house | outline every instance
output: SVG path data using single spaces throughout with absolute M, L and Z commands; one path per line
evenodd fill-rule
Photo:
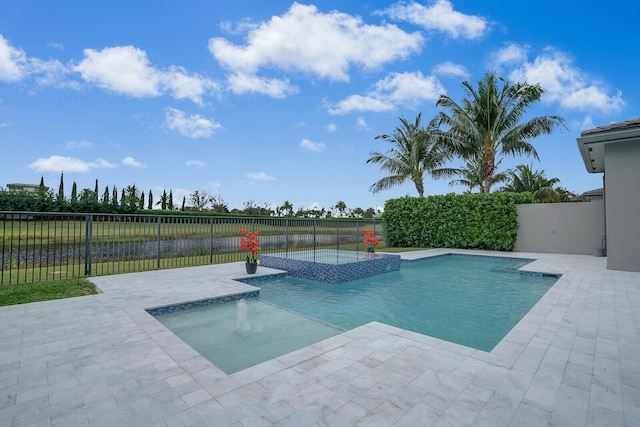
M 9 183 L 11 184 L 7 184 L 7 188 L 12 191 L 19 192 L 23 192 L 36 194 L 38 191 L 40 186 L 36 184 L 14 183 Z
M 586 168 L 589 173 L 604 173 L 604 202 L 605 234 L 607 253 L 607 269 L 640 272 L 640 118 L 583 131 L 576 141 Z

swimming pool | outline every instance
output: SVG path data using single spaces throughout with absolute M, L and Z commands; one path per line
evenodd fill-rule
M 259 282 L 260 299 L 336 326 L 345 329 L 351 329 L 373 320 L 489 352 L 537 302 L 557 280 L 557 276 L 522 274 L 517 270 L 533 260 L 471 256 L 445 255 L 402 264 L 401 270 L 339 285 L 334 285 L 285 276 Z
M 244 308 L 249 328 L 243 328 L 242 312 L 235 302 L 193 310 L 182 310 L 154 316 L 183 340 L 227 373 L 246 368 L 372 321 L 377 321 L 481 350 L 490 351 L 536 303 L 556 281 L 559 277 L 536 274 L 523 274 L 517 270 L 533 260 L 476 256 L 445 255 L 409 262 L 403 262 L 401 270 L 336 285 L 283 275 L 241 281 L 261 287 L 259 299 L 248 299 Z

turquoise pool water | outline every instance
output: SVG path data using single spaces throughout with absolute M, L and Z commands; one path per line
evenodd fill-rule
M 261 288 L 260 299 L 336 326 L 345 329 L 351 329 L 374 320 L 485 351 L 491 351 L 495 346 L 535 304 L 558 279 L 554 276 L 527 275 L 518 273 L 518 269 L 531 261 L 484 257 L 441 256 L 403 264 L 401 270 L 339 285 L 326 284 L 288 276 L 254 283 Z
M 235 302 L 194 309 L 182 310 L 154 316 L 184 341 L 225 372 L 232 373 L 271 359 L 372 321 L 377 321 L 489 352 L 521 319 L 556 281 L 558 277 L 521 274 L 517 270 L 532 260 L 459 256 L 440 256 L 402 264 L 401 270 L 340 284 L 330 284 L 282 275 L 260 280 L 243 280 L 261 288 L 260 297 L 248 299 L 239 306 Z

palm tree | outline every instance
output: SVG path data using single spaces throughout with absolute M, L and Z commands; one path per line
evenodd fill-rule
M 293 216 L 294 209 L 292 203 L 287 200 L 286 200 L 280 208 L 282 212 L 284 212 L 286 216 Z
M 335 206 L 335 209 L 339 212 L 340 216 L 345 216 L 345 212 L 347 208 L 347 206 L 345 202 L 341 200 L 337 202 Z
M 484 177 L 482 171 L 482 163 L 479 158 L 474 158 L 467 161 L 465 167 L 454 170 L 456 175 L 460 177 L 449 182 L 449 186 L 460 185 L 469 187 L 469 192 L 472 192 L 474 188 L 478 189 L 481 194 L 483 190 Z M 507 182 L 507 176 L 505 172 L 500 172 L 494 174 L 493 183 Z M 501 161 L 501 160 L 496 163 L 496 169 Z
M 476 159 L 482 163 L 483 193 L 489 193 L 494 182 L 496 171 L 496 156 L 530 155 L 538 159 L 537 152 L 529 140 L 544 134 L 551 134 L 557 126 L 564 126 L 564 119 L 556 115 L 535 117 L 521 123 L 523 117 L 536 102 L 540 100 L 544 91 L 539 84 L 532 85 L 527 83 L 511 83 L 491 72 L 484 75 L 483 79 L 479 81 L 477 91 L 466 80 L 462 84 L 468 96 L 459 104 L 446 95 L 441 95 L 436 105 L 450 111 L 450 115 L 443 111 L 438 114 L 439 124 L 445 128 L 445 141 L 452 151 L 467 160 Z
M 520 164 L 514 169 L 507 171 L 508 180 L 508 184 L 501 188 L 501 191 L 518 192 L 531 192 L 535 200 L 544 203 L 566 201 L 575 195 L 562 187 L 552 188 L 561 181 L 556 177 L 547 179 L 544 170 L 533 170 L 532 165 L 526 165 Z
M 163 193 L 160 197 L 160 200 L 155 204 L 161 206 L 161 210 L 165 210 L 167 209 L 168 201 L 168 196 L 165 189 L 164 191 L 163 189 Z
M 453 169 L 441 167 L 451 158 L 451 153 L 441 144 L 438 137 L 439 133 L 436 123 L 433 119 L 426 128 L 421 127 L 421 112 L 412 124 L 404 118 L 400 118 L 401 126 L 395 128 L 392 135 L 379 135 L 374 139 L 381 139 L 392 144 L 392 148 L 385 154 L 378 152 L 370 152 L 371 157 L 365 162 L 380 164 L 382 169 L 391 173 L 370 186 L 369 190 L 374 193 L 399 185 L 410 179 L 413 182 L 420 197 L 424 197 L 424 176 L 428 174 L 435 178 L 450 176 L 454 173 Z

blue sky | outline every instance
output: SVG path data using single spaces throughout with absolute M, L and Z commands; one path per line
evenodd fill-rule
M 42 175 L 46 184 L 56 190 L 63 170 L 67 193 L 75 180 L 79 189 L 116 186 L 119 190 L 133 183 L 146 193 L 152 189 L 156 201 L 164 189 L 173 191 L 176 204 L 195 189 L 221 197 L 232 208 L 242 208 L 245 202 L 279 207 L 287 199 L 295 208 L 330 207 L 343 200 L 349 208 L 382 207 L 386 199 L 417 194 L 412 182 L 374 195 L 368 188 L 385 174 L 377 166 L 364 164 L 372 151 L 386 151 L 390 145 L 373 138 L 393 131 L 402 116 L 411 120 L 421 111 L 424 123 L 438 112 L 434 102 L 444 92 L 459 102 L 464 96 L 461 81 L 477 82 L 485 72 L 494 70 L 507 79 L 541 84 L 547 91 L 532 115 L 556 114 L 565 118 L 568 129 L 534 140 L 541 162 L 528 158 L 507 158 L 499 165 L 505 169 L 524 162 L 561 180 L 560 185 L 578 193 L 602 186 L 602 174 L 587 174 L 577 149 L 576 139 L 584 129 L 640 117 L 639 47 L 636 21 L 640 7 L 634 2 L 557 1 L 490 1 L 331 1 L 297 3 L 288 1 L 153 1 L 0 1 L 0 134 L 1 148 L 0 187 L 10 183 L 38 183 Z M 448 180 L 425 180 L 425 195 L 463 192 L 465 188 L 448 186 Z M 463 166 L 458 159 L 451 166 Z

